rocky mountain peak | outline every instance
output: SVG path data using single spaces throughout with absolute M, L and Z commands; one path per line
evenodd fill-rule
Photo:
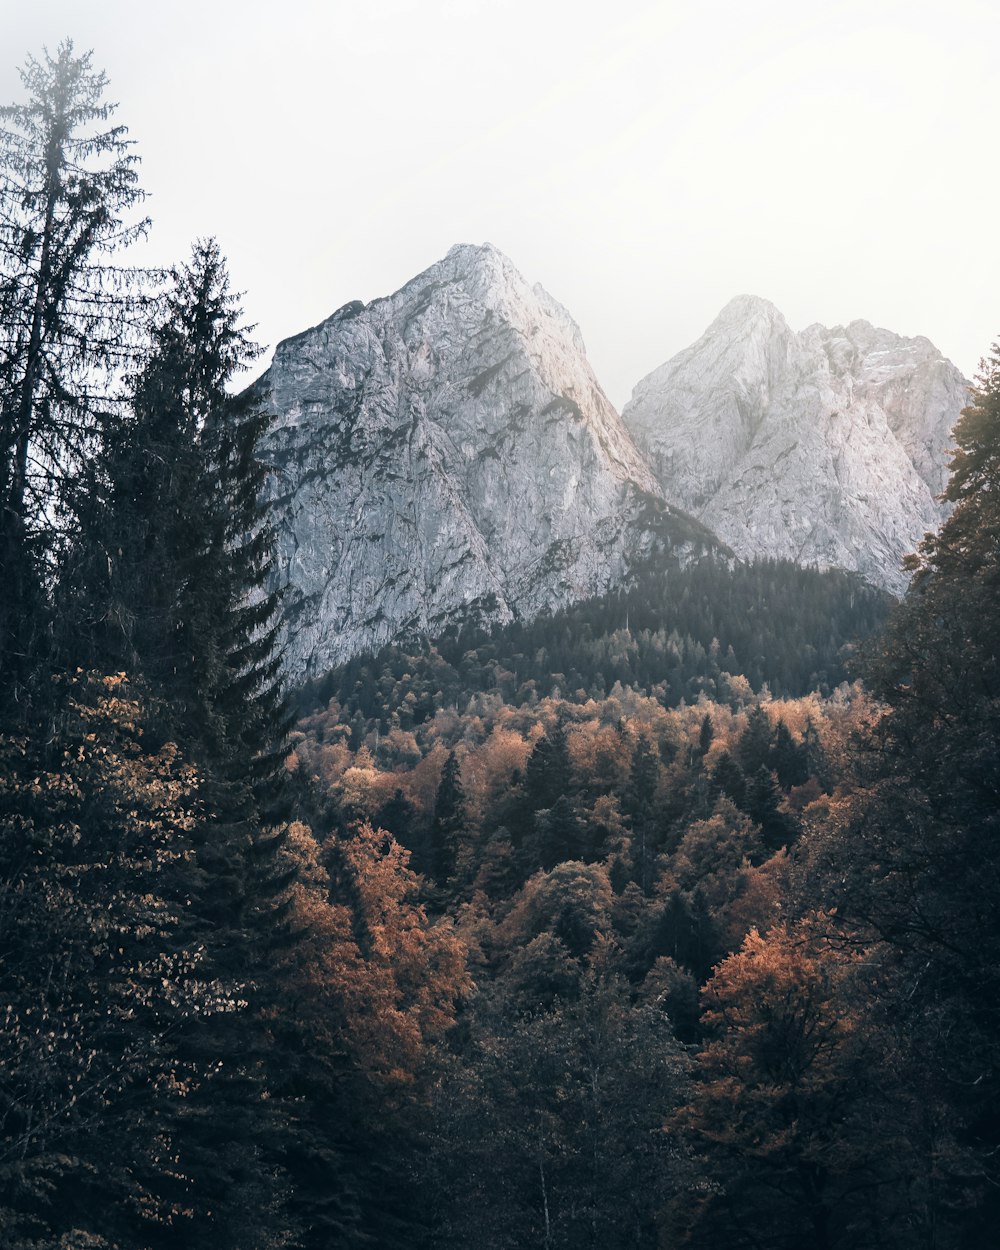
M 278 470 L 280 562 L 285 583 L 292 676 L 303 677 L 400 637 L 432 636 L 464 620 L 503 622 L 603 592 L 624 580 L 637 560 L 664 545 L 678 553 L 713 541 L 703 528 L 664 504 L 654 477 L 594 376 L 574 320 L 540 285 L 530 285 L 501 251 L 487 244 L 458 246 L 389 297 L 344 306 L 321 324 L 281 344 L 261 384 L 278 419 L 269 451 Z
M 744 293 L 733 297 L 722 309 L 713 322 L 706 335 L 723 326 L 732 327 L 737 334 L 747 335 L 759 326 L 786 325 L 784 317 L 774 304 L 764 298 L 751 294 Z
M 701 338 L 639 382 L 622 416 L 652 466 L 667 499 L 693 512 L 743 556 L 770 555 L 856 570 L 876 583 L 900 593 L 907 583 L 899 562 L 942 518 L 936 497 L 944 488 L 950 432 L 966 400 L 967 381 L 926 338 L 904 338 L 860 319 L 832 329 L 816 324 L 796 334 L 772 303 L 741 295 L 726 306 Z

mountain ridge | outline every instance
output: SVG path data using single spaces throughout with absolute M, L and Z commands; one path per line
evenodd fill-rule
M 899 595 L 908 583 L 899 563 L 946 515 L 937 498 L 945 486 L 950 431 L 966 400 L 967 382 L 926 337 L 905 338 L 860 319 L 830 329 L 816 323 L 796 333 L 771 302 L 745 294 L 729 302 L 700 338 L 639 381 L 622 415 L 657 477 L 667 499 L 692 512 L 743 557 L 766 555 L 855 571 Z

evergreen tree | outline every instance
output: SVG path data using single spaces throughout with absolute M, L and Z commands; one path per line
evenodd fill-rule
M 623 809 L 631 816 L 638 866 L 639 883 L 644 890 L 648 889 L 650 882 L 649 857 L 653 818 L 653 804 L 659 772 L 657 761 L 646 735 L 641 733 L 633 752 L 628 785 L 624 795 Z
M 102 492 L 82 512 L 82 535 L 66 561 L 64 592 L 77 650 L 87 641 L 93 665 L 141 673 L 157 697 L 161 733 L 183 743 L 202 773 L 203 816 L 194 831 L 196 879 L 186 921 L 193 939 L 202 942 L 210 975 L 241 986 L 242 1008 L 184 1028 L 181 1039 L 185 1061 L 205 1076 L 180 1110 L 173 1131 L 179 1161 L 174 1202 L 189 1213 L 186 1245 L 270 1246 L 287 1223 L 285 1184 L 278 1166 L 292 1118 L 281 1105 L 282 1066 L 270 1023 L 282 993 L 270 970 L 278 945 L 294 939 L 283 922 L 289 873 L 277 861 L 284 833 L 272 823 L 280 808 L 285 728 L 277 648 L 277 602 L 270 588 L 274 538 L 263 496 L 267 471 L 258 454 L 269 419 L 254 393 L 231 394 L 230 383 L 256 357 L 215 242 L 197 243 L 190 264 L 177 267 L 153 336 L 150 359 L 137 383 L 132 415 L 118 444 L 108 450 L 95 483 Z
M 416 849 L 414 846 L 413 827 L 416 811 L 415 805 L 406 798 L 401 788 L 397 787 L 391 799 L 380 808 L 375 824 L 390 833 L 395 840 L 412 852 Z
M 1000 1218 L 1000 1005 L 1000 648 L 997 643 L 1000 614 L 1000 347 L 995 345 L 954 432 L 956 450 L 945 496 L 954 508 L 937 535 L 928 535 L 908 564 L 914 575 L 909 592 L 870 659 L 868 678 L 890 708 L 868 739 L 869 782 L 838 845 L 841 915 L 874 927 L 892 950 L 895 975 L 879 988 L 914 1039 L 909 1076 L 941 1123 L 956 1126 L 934 1157 L 945 1161 L 940 1180 L 957 1196 L 936 1216 L 961 1246 L 987 1245 Z
M 746 727 L 739 741 L 738 748 L 739 761 L 745 774 L 750 778 L 762 767 L 770 769 L 773 738 L 769 717 L 761 704 L 757 704 L 748 715 Z
M 455 874 L 456 857 L 467 822 L 464 797 L 460 776 L 460 765 L 455 751 L 451 751 L 446 760 L 436 794 L 434 812 L 430 833 L 431 870 L 436 881 L 441 885 Z
M 710 714 L 706 713 L 701 724 L 699 734 L 699 750 L 702 756 L 706 755 L 714 738 L 714 730 Z
M 659 772 L 657 760 L 645 733 L 639 735 L 632 756 L 628 785 L 624 796 L 623 809 L 635 818 L 648 814 L 654 799 Z
M 814 777 L 824 789 L 829 789 L 833 783 L 833 774 L 816 726 L 811 716 L 807 720 L 803 736 L 802 746 L 805 758 L 807 777 Z
M 746 807 L 747 788 L 745 775 L 740 766 L 728 752 L 723 752 L 719 757 L 713 770 L 712 779 L 715 786 L 738 807 L 742 808 Z
M 784 720 L 779 720 L 775 733 L 775 740 L 772 754 L 774 767 L 781 787 L 786 791 L 792 787 L 803 785 L 809 776 L 807 751 L 805 747 L 796 744 Z
M 536 826 L 531 847 L 534 864 L 545 869 L 550 869 L 563 862 L 580 858 L 583 835 L 579 821 L 568 798 L 562 794 L 550 809 L 536 813 Z
M 762 764 L 749 780 L 744 807 L 747 812 L 761 827 L 765 844 L 773 851 L 791 843 L 797 832 L 795 824 L 790 816 L 779 809 L 782 796 L 773 774 Z
M 28 679 L 43 637 L 44 589 L 49 581 L 49 558 L 64 525 L 76 479 L 102 440 L 113 405 L 115 377 L 135 362 L 137 311 L 141 302 L 139 273 L 113 263 L 114 254 L 147 231 L 148 221 L 130 221 L 131 211 L 144 197 L 137 180 L 136 159 L 123 126 L 109 124 L 115 106 L 103 100 L 107 78 L 92 68 L 90 53 L 77 56 L 68 40 L 52 55 L 29 59 L 21 72 L 26 102 L 0 107 L 0 583 L 0 693 L 11 693 Z
M 559 798 L 567 794 L 571 788 L 572 773 L 564 723 L 560 721 L 550 734 L 543 734 L 536 743 L 526 762 L 524 779 L 526 798 L 532 811 L 551 808 Z

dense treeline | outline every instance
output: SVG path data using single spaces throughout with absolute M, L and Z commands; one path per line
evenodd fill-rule
M 848 572 L 808 569 L 787 561 L 761 560 L 745 565 L 710 557 L 684 568 L 648 567 L 638 574 L 632 588 L 490 632 L 468 627 L 421 647 L 387 647 L 373 657 L 360 657 L 299 690 L 300 709 L 305 712 L 334 698 L 345 715 L 366 720 L 396 712 L 405 724 L 429 715 L 436 704 L 459 702 L 480 691 L 499 690 L 509 701 L 520 702 L 558 690 L 569 695 L 581 690 L 597 698 L 616 683 L 648 690 L 656 686 L 666 706 L 705 697 L 727 701 L 731 677 L 744 677 L 755 690 L 766 685 L 779 696 L 831 691 L 848 678 L 850 659 L 858 643 L 884 623 L 892 599 Z
M 24 69 L 26 104 L 0 111 L 0 488 L 0 1240 L 12 1250 L 393 1247 L 700 1247 L 978 1250 L 996 1237 L 999 1186 L 1000 688 L 995 624 L 1000 603 L 1000 351 L 995 350 L 956 431 L 947 523 L 912 557 L 912 591 L 865 647 L 864 684 L 842 681 L 851 642 L 881 625 L 886 601 L 850 578 L 767 563 L 747 568 L 708 563 L 642 580 L 632 592 L 488 635 L 469 633 L 355 662 L 307 690 L 294 728 L 283 695 L 265 466 L 257 459 L 267 415 L 235 382 L 255 353 L 215 242 L 203 241 L 167 275 L 134 272 L 117 251 L 142 230 L 136 162 L 89 60 L 67 44 Z

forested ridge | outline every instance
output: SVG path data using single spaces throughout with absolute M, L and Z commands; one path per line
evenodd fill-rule
M 124 248 L 146 230 L 136 156 L 90 60 L 67 43 L 24 66 L 24 103 L 0 109 L 0 1243 L 15 1250 L 531 1247 L 972 1250 L 993 1245 L 1000 1220 L 1000 827 L 1000 671 L 1000 349 L 993 348 L 955 433 L 947 522 L 910 558 L 911 592 L 896 606 L 850 577 L 769 563 L 649 571 L 628 591 L 488 634 L 467 630 L 360 658 L 290 696 L 283 687 L 264 444 L 270 419 L 242 378 L 257 353 L 217 243 L 204 238 L 167 274 L 130 269 Z
M 885 622 L 892 598 L 852 574 L 836 570 L 821 571 L 774 559 L 742 563 L 706 556 L 685 567 L 668 567 L 654 561 L 637 573 L 627 589 L 490 631 L 466 626 L 433 641 L 387 647 L 374 656 L 361 656 L 295 691 L 299 708 L 305 713 L 335 697 L 343 713 L 368 718 L 395 710 L 404 722 L 425 718 L 438 703 L 453 704 L 481 691 L 498 690 L 514 704 L 551 692 L 602 694 L 617 682 L 645 690 L 655 689 L 666 707 L 707 697 L 726 702 L 732 677 L 743 678 L 757 691 L 766 685 L 773 694 L 827 693 L 850 678 L 859 643 Z

